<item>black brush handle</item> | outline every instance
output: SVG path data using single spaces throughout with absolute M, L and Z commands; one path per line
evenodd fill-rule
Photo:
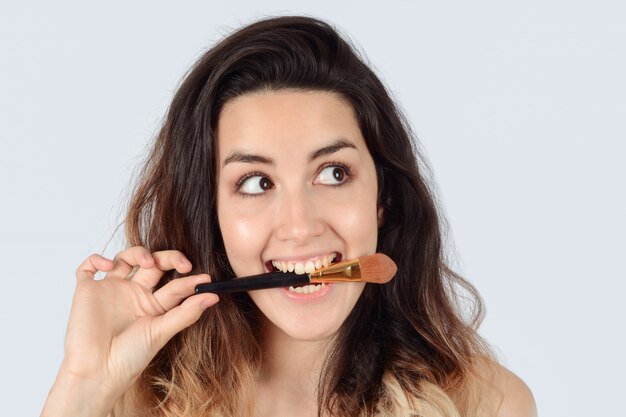
M 213 293 L 230 293 L 281 287 L 285 287 L 302 284 L 308 284 L 310 281 L 309 274 L 298 275 L 293 272 L 282 272 L 278 271 L 252 276 L 232 279 L 227 281 L 213 282 L 204 284 L 200 284 L 195 287 L 195 294 L 210 292 Z

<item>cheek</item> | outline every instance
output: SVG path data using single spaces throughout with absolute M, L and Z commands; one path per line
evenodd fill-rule
M 336 204 L 329 216 L 332 220 L 333 227 L 346 243 L 350 252 L 346 254 L 350 258 L 372 253 L 376 250 L 378 235 L 378 224 L 377 215 L 376 196 L 371 194 L 371 190 L 364 189 L 361 193 L 356 193 L 349 198 L 343 200 L 343 202 Z
M 232 209 L 226 209 L 218 207 L 218 214 L 219 224 L 228 258 L 234 271 L 237 276 L 249 275 L 262 272 L 258 270 L 260 263 L 256 261 L 260 259 L 260 255 L 266 236 L 267 223 L 258 217 L 260 215 L 243 215 Z

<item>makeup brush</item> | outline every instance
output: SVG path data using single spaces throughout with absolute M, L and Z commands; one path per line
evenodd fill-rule
M 290 272 L 275 271 L 263 274 L 233 279 L 225 281 L 200 284 L 195 287 L 195 294 L 208 292 L 217 293 L 228 293 L 311 284 L 346 282 L 365 282 L 383 284 L 391 280 L 397 271 L 396 264 L 387 256 L 381 253 L 361 257 L 354 260 L 338 262 L 316 270 L 308 274 L 297 274 Z

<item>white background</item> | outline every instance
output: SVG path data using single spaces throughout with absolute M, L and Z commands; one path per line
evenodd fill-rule
M 498 351 L 503 363 L 523 378 L 533 390 L 541 416 L 585 416 L 620 415 L 623 405 L 626 343 L 624 337 L 624 292 L 626 141 L 626 5 L 617 1 L 443 1 L 327 2 L 263 1 L 194 2 L 114 1 L 93 5 L 76 1 L 23 1 L 0 5 L 0 253 L 2 266 L 0 368 L 2 416 L 37 416 L 62 358 L 63 338 L 73 290 L 75 267 L 92 252 L 102 252 L 120 221 L 132 176 L 183 74 L 204 49 L 227 32 L 260 16 L 291 13 L 313 15 L 332 21 L 360 44 L 375 68 L 401 104 L 423 144 L 434 169 L 462 273 L 480 289 L 488 309 L 482 332 Z M 114 240 L 105 253 L 112 257 L 120 241 Z

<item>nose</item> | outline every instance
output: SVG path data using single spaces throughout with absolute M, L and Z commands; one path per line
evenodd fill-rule
M 319 209 L 311 195 L 306 190 L 300 192 L 285 194 L 278 201 L 279 206 L 276 213 L 275 235 L 277 239 L 285 241 L 290 241 L 298 245 L 303 245 L 309 243 L 311 239 L 321 235 L 324 230 L 324 223 Z

